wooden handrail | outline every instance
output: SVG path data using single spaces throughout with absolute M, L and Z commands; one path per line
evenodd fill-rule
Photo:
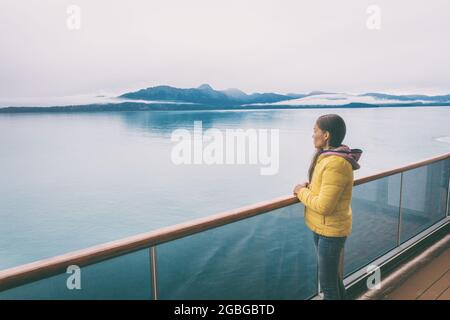
M 27 283 L 65 272 L 69 265 L 84 266 L 153 246 L 208 230 L 294 204 L 300 201 L 295 195 L 287 195 L 270 200 L 197 219 L 118 240 L 98 245 L 88 248 L 14 267 L 0 271 L 0 291 L 15 287 Z M 430 158 L 401 167 L 360 178 L 354 181 L 355 186 L 395 174 L 416 168 L 449 158 L 450 152 L 436 157 Z
M 403 172 L 427 165 L 432 163 L 450 158 L 450 152 L 434 157 L 415 162 L 405 166 L 381 172 L 355 180 L 354 182 L 354 186 L 362 184 L 398 173 Z

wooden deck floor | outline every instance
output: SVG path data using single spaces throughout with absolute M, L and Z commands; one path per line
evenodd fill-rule
M 397 288 L 383 298 L 390 300 L 450 300 L 450 246 L 438 256 L 413 274 Z

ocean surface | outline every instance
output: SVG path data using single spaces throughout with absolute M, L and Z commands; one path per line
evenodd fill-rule
M 306 181 L 307 170 L 314 151 L 311 137 L 315 119 L 324 113 L 337 113 L 346 120 L 348 134 L 343 142 L 353 148 L 362 148 L 361 169 L 354 172 L 357 178 L 439 155 L 450 151 L 450 107 L 391 108 L 296 110 L 286 110 L 169 112 L 157 111 L 72 113 L 44 113 L 0 114 L 0 269 L 11 267 L 94 245 L 266 200 L 291 193 L 294 185 Z M 275 175 L 261 175 L 262 164 L 185 164 L 177 165 L 172 161 L 171 153 L 176 143 L 170 139 L 175 129 L 193 130 L 194 121 L 202 121 L 203 129 L 279 129 L 279 170 Z

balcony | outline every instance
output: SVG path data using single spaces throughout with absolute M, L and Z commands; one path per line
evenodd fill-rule
M 303 222 L 304 207 L 294 195 L 287 195 L 268 201 L 157 230 L 32 263 L 0 271 L 0 299 L 211 299 L 318 299 L 317 265 L 312 235 Z M 345 284 L 351 296 L 355 298 L 368 291 L 367 282 L 377 269 L 381 273 L 381 281 L 389 280 L 396 272 L 450 233 L 449 200 L 450 152 L 443 155 L 355 180 L 352 199 L 353 231 L 347 242 L 345 256 Z M 401 283 L 397 281 L 398 289 L 382 297 L 395 299 L 436 297 L 432 292 L 449 285 L 449 250 L 436 264 L 441 268 L 440 278 L 443 283 L 426 275 L 435 273 L 425 268 Z M 79 268 L 81 290 L 69 289 L 73 268 Z M 408 284 L 423 283 L 418 295 L 409 293 Z M 447 288 L 438 297 L 449 297 Z M 218 250 L 225 243 L 227 248 Z M 429 279 L 422 283 L 417 279 Z

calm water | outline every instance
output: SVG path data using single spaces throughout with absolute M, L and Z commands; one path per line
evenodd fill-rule
M 307 169 L 313 152 L 311 137 L 315 119 L 323 113 L 339 113 L 347 122 L 347 136 L 344 142 L 353 148 L 363 148 L 360 170 L 355 172 L 355 178 L 441 154 L 450 151 L 450 107 L 409 108 L 292 110 L 182 112 L 135 112 L 52 114 L 0 114 L 0 269 L 9 267 L 166 226 L 291 193 L 293 186 L 306 180 Z M 211 128 L 260 128 L 280 130 L 280 167 L 277 175 L 260 175 L 261 165 L 174 165 L 171 160 L 171 151 L 175 143 L 170 140 L 172 131 L 178 128 L 192 129 L 195 120 L 202 120 L 204 130 Z

